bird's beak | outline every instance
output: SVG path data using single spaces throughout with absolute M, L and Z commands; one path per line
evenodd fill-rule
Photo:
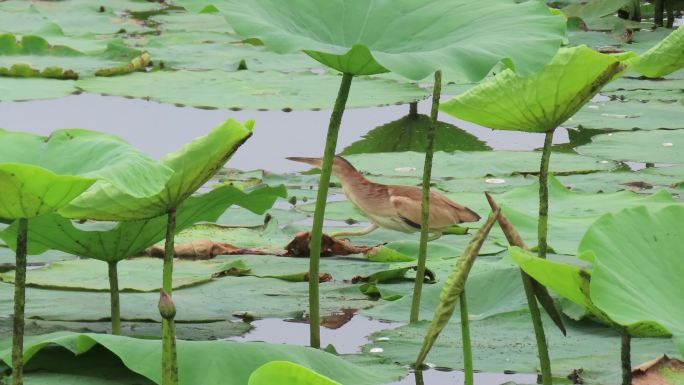
M 287 157 L 286 159 L 293 161 L 305 163 L 311 165 L 315 167 L 319 167 L 320 168 L 322 164 L 322 158 L 297 157 Z

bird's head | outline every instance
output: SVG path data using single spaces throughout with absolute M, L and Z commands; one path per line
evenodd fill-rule
M 337 175 L 341 175 L 347 172 L 356 172 L 356 170 L 347 160 L 340 156 L 335 156 L 333 162 L 333 167 L 332 172 Z M 322 168 L 323 158 L 297 157 L 287 157 L 286 159 L 299 162 L 305 163 L 313 166 L 318 168 Z

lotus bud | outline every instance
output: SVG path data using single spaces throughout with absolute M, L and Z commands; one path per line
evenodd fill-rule
M 162 289 L 160 292 L 160 298 L 158 303 L 158 307 L 161 317 L 167 320 L 172 320 L 175 316 L 176 312 L 176 308 L 170 295 Z

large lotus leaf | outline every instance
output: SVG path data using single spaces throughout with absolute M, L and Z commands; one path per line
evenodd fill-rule
M 634 0 L 592 0 L 594 1 L 577 3 L 569 5 L 561 10 L 567 17 L 578 17 L 587 20 L 596 19 L 615 14 L 619 9 L 630 8 L 634 5 Z
M 316 60 L 341 72 L 356 75 L 369 75 L 391 71 L 411 79 L 421 80 L 437 69 L 442 69 L 448 79 L 464 78 L 478 80 L 487 74 L 491 68 L 503 60 L 510 66 L 522 71 L 541 66 L 560 44 L 565 30 L 565 19 L 550 13 L 544 4 L 537 2 L 527 2 L 520 4 L 505 0 L 496 0 L 475 4 L 467 1 L 437 0 L 404 0 L 391 2 L 371 0 L 349 2 L 340 0 L 321 3 L 316 0 L 262 0 L 246 3 L 236 0 L 204 1 L 215 4 L 238 34 L 245 37 L 258 38 L 269 48 L 280 53 L 303 50 Z M 500 18 L 501 13 L 508 16 L 504 19 Z
M 620 161 L 645 162 L 677 164 L 684 162 L 684 130 L 655 130 L 653 131 L 621 132 L 593 137 L 591 143 L 577 148 L 578 153 L 599 158 Z
M 680 206 L 671 206 L 655 212 L 650 212 L 644 207 L 627 209 L 617 213 L 603 216 L 590 227 L 582 241 L 579 250 L 591 251 L 595 254 L 593 279 L 590 286 L 593 301 L 615 321 L 627 325 L 643 322 L 652 322 L 663 326 L 673 334 L 673 338 L 680 351 L 684 354 L 684 317 L 681 293 L 684 270 L 681 252 L 684 248 L 684 236 L 681 229 L 681 223 L 684 218 L 684 209 Z
M 555 383 L 563 383 L 568 375 L 582 369 L 579 375 L 585 384 L 600 385 L 613 385 L 620 382 L 620 336 L 616 330 L 591 322 L 574 322 L 566 319 L 567 337 L 549 328 L 546 333 Z M 479 371 L 500 373 L 507 371 L 522 373 L 538 373 L 539 365 L 537 346 L 532 333 L 532 321 L 528 312 L 515 312 L 470 322 L 470 328 L 474 368 Z M 421 322 L 375 333 L 371 337 L 371 343 L 363 347 L 363 352 L 374 357 L 406 365 L 413 364 L 430 322 Z M 460 323 L 452 322 L 444 331 L 441 338 L 432 349 L 426 361 L 437 366 L 458 369 L 463 361 Z M 664 353 L 677 355 L 677 350 L 667 338 L 634 338 L 631 345 L 632 362 L 645 362 Z M 542 318 L 545 325 L 551 325 L 552 321 L 543 313 Z M 370 348 L 382 348 L 382 353 L 369 353 Z
M 125 82 L 112 78 L 91 78 L 77 82 L 77 86 L 85 91 L 152 99 L 163 102 L 205 107 L 240 109 L 302 109 L 327 108 L 334 103 L 339 76 L 327 74 L 317 75 L 311 72 L 297 73 L 238 71 L 234 72 L 214 71 L 159 71 L 154 73 L 140 73 L 128 75 Z M 357 81 L 348 101 L 348 107 L 374 106 L 416 101 L 425 97 L 427 91 L 413 84 L 399 83 L 389 80 L 365 78 Z
M 64 80 L 37 78 L 9 78 L 0 76 L 0 101 L 22 101 L 38 99 L 42 99 L 57 98 L 69 95 L 76 92 L 75 82 L 71 80 Z
M 526 174 L 538 172 L 540 153 L 532 151 L 485 151 L 463 152 L 456 151 L 452 153 L 438 152 L 434 153 L 432 178 L 457 178 L 495 176 L 509 176 L 513 174 Z M 425 155 L 417 152 L 400 152 L 398 153 L 356 154 L 345 157 L 359 170 L 371 175 L 394 176 L 415 176 L 420 177 Z M 616 167 L 612 162 L 603 163 L 594 158 L 562 153 L 557 153 L 550 160 L 550 172 L 558 174 L 585 173 L 591 171 L 610 170 Z
M 671 73 L 684 67 L 684 28 L 678 28 L 655 46 L 644 53 L 635 58 L 630 61 L 630 69 L 634 70 L 646 76 L 653 78 L 660 77 Z
M 99 74 L 103 71 L 126 64 L 142 54 L 140 51 L 126 47 L 119 41 L 111 41 L 105 50 L 97 53 L 87 54 L 67 46 L 57 45 L 52 45 L 41 36 L 25 35 L 19 40 L 11 33 L 0 34 L 0 76 L 21 77 L 38 77 L 64 79 L 72 79 Z
M 409 115 L 400 119 L 375 128 L 366 134 L 359 140 L 346 147 L 341 153 L 341 155 L 364 153 L 412 151 L 425 152 L 427 145 L 427 131 L 432 122 L 429 116 L 423 115 Z M 434 151 L 476 151 L 489 150 L 490 147 L 473 135 L 453 125 L 443 122 L 438 122 L 434 128 Z
M 152 160 L 116 136 L 80 129 L 64 129 L 55 131 L 48 137 L 31 134 L 0 130 L 0 183 L 4 192 L 0 198 L 0 217 L 8 219 L 37 216 L 63 207 L 91 186 L 97 179 L 103 179 L 102 183 L 115 186 L 133 196 L 146 196 L 159 192 L 171 174 L 171 170 Z
M 684 106 L 683 102 L 671 103 L 665 103 L 654 101 L 646 103 L 631 101 L 624 102 L 616 101 L 589 103 L 562 125 L 566 127 L 577 127 L 597 129 L 630 130 L 639 129 L 643 130 L 664 129 L 675 129 L 684 128 L 684 123 L 680 118 L 684 112 Z
M 91 259 L 80 259 L 54 263 L 42 268 L 30 270 L 27 276 L 26 284 L 30 286 L 48 289 L 83 290 L 94 291 L 109 291 L 107 264 Z M 118 263 L 119 287 L 120 291 L 133 291 L 144 292 L 157 291 L 161 290 L 163 259 L 155 258 L 136 258 L 129 260 L 125 260 Z M 210 261 L 191 261 L 179 260 L 174 263 L 173 289 L 204 283 L 210 281 L 213 275 L 221 273 L 239 265 L 232 262 Z M 0 281 L 14 283 L 14 272 L 0 273 Z
M 249 120 L 242 124 L 232 119 L 228 120 L 216 127 L 209 134 L 197 138 L 182 147 L 178 151 L 165 155 L 160 161 L 174 172 L 162 190 L 155 195 L 141 198 L 135 197 L 110 185 L 105 185 L 85 193 L 60 212 L 64 216 L 72 218 L 88 218 L 102 220 L 133 220 L 151 218 L 167 213 L 170 209 L 175 209 L 211 177 L 251 135 L 254 122 Z
M 34 218 L 29 225 L 28 246 L 29 254 L 41 253 L 50 249 L 60 250 L 72 254 L 104 261 L 118 261 L 135 255 L 165 238 L 167 221 L 166 216 L 159 216 L 151 219 L 119 222 L 112 228 L 102 230 L 95 226 L 88 227 L 76 226 L 66 219 L 56 214 L 50 214 Z M 223 186 L 208 193 L 198 196 L 192 196 L 182 203 L 177 210 L 176 223 L 176 230 L 181 231 L 197 222 L 214 221 L 231 205 L 238 205 L 252 212 L 262 214 L 272 206 L 277 197 L 285 195 L 285 189 L 281 186 L 273 188 L 265 187 L 246 193 L 232 186 Z M 11 247 L 16 247 L 16 225 L 15 223 L 0 233 L 0 237 Z
M 387 366 L 382 369 L 376 365 L 372 370 L 350 363 L 339 357 L 320 350 L 297 346 L 256 342 L 243 343 L 228 341 L 188 341 L 178 340 L 179 384 L 196 384 L 198 378 L 202 378 L 202 384 L 241 385 L 246 384 L 251 373 L 265 363 L 276 360 L 286 360 L 305 366 L 342 383 L 352 383 L 362 385 L 388 382 L 403 375 L 403 370 L 395 366 Z M 59 332 L 45 335 L 28 337 L 25 342 L 25 360 L 29 365 L 31 360 L 49 345 L 56 344 L 79 356 L 99 345 L 117 355 L 130 370 L 140 374 L 158 384 L 161 384 L 161 366 L 152 364 L 161 361 L 160 341 L 102 334 Z M 10 361 L 11 345 L 9 340 L 4 340 L 0 345 L 0 356 L 6 362 Z
M 611 56 L 599 53 L 585 46 L 562 48 L 547 65 L 533 75 L 521 76 L 510 70 L 505 70 L 491 79 L 440 105 L 441 110 L 459 118 L 492 128 L 538 132 L 546 132 L 555 129 L 575 113 L 600 90 L 602 86 L 613 78 L 622 68 L 620 62 Z

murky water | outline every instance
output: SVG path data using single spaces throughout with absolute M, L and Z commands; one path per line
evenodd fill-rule
M 279 111 L 246 111 L 208 110 L 189 107 L 181 107 L 149 101 L 84 93 L 57 99 L 23 102 L 0 102 L 0 128 L 44 134 L 59 128 L 87 128 L 116 134 L 156 158 L 175 150 L 195 137 L 204 134 L 230 116 L 238 120 L 255 119 L 256 123 L 254 134 L 233 157 L 229 163 L 230 167 L 246 170 L 259 169 L 281 172 L 305 170 L 309 166 L 285 160 L 286 156 L 320 156 L 324 145 L 330 110 L 285 112 Z M 402 117 L 408 113 L 408 105 L 350 109 L 345 111 L 338 142 L 338 151 L 360 138 L 371 129 Z M 543 143 L 543 134 L 525 133 L 513 131 L 495 131 L 456 119 L 446 114 L 440 114 L 440 120 L 453 124 L 475 135 L 495 149 L 528 150 L 541 147 Z M 554 143 L 564 143 L 568 141 L 567 132 L 560 128 L 555 134 Z M 419 113 L 429 113 L 430 102 L 426 100 L 419 103 Z

